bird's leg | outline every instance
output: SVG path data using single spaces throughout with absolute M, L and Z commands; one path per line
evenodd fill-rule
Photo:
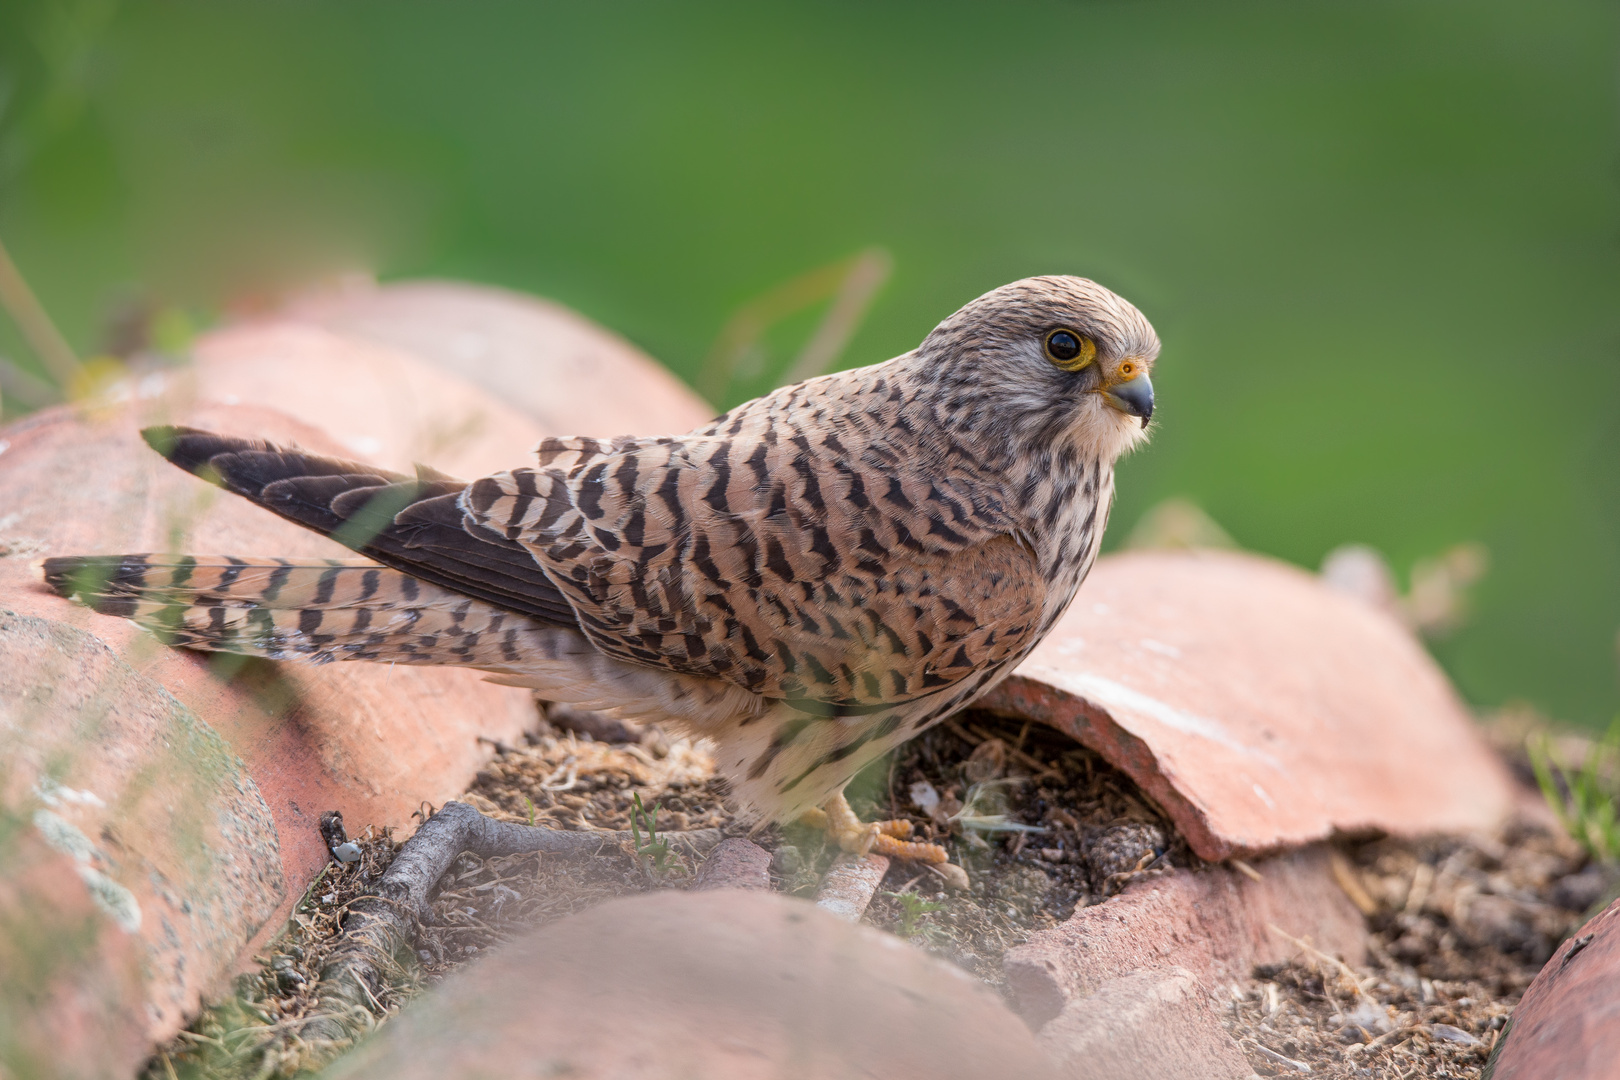
M 859 855 L 878 854 L 939 865 L 948 862 L 948 852 L 938 844 L 908 841 L 912 831 L 911 822 L 899 819 L 868 823 L 862 823 L 840 791 L 826 802 L 822 808 L 806 813 L 802 820 L 811 825 L 825 828 L 844 851 Z

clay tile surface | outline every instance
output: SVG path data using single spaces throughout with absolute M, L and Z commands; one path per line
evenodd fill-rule
M 407 351 L 285 319 L 222 328 L 197 339 L 192 366 L 168 374 L 167 400 L 239 403 L 274 408 L 326 433 L 345 455 L 406 472 L 418 461 L 453 476 L 476 477 L 531 461 L 535 442 L 548 433 L 530 417 L 493 394 Z
M 1620 901 L 1615 902 L 1564 942 L 1526 990 L 1496 1055 L 1493 1080 L 1617 1080 L 1620 1076 Z
M 1038 1033 L 1041 1044 L 1072 1080 L 1251 1080 L 1255 1075 L 1235 1041 L 1225 1031 L 1204 985 L 1189 970 L 1173 967 L 1167 970 L 1141 971 L 1111 981 L 1086 998 L 1076 1000 Z
M 1318 845 L 1257 861 L 1258 881 L 1223 866 L 1195 872 L 1182 868 L 1164 876 L 1139 880 L 1107 903 L 1078 908 L 1064 924 L 1032 933 L 1026 942 L 1009 949 L 1004 958 L 1007 997 L 1033 1029 L 1049 1022 L 1075 1003 L 1132 974 L 1175 966 L 1211 987 L 1248 980 L 1255 964 L 1284 961 L 1297 951 L 1292 939 L 1308 939 L 1318 948 L 1359 965 L 1367 949 L 1367 924 L 1334 877 L 1330 852 Z
M 1141 552 L 1099 559 L 1065 618 L 986 704 L 1042 719 L 1063 729 L 1119 766 L 1160 803 L 1200 856 L 1214 859 L 1299 845 L 1342 831 L 1379 829 L 1398 834 L 1489 829 L 1507 813 L 1514 798 L 1510 776 L 1484 743 L 1444 675 L 1413 636 L 1388 616 L 1291 566 L 1257 556 L 1218 552 Z
M 771 890 L 770 871 L 770 853 L 745 838 L 733 837 L 721 840 L 701 866 L 692 887 L 696 891 L 729 888 Z
M 487 390 L 537 421 L 548 435 L 664 434 L 686 431 L 711 419 L 718 412 L 676 377 L 627 340 L 559 304 L 493 287 L 442 281 L 415 281 L 378 285 L 366 282 L 306 293 L 286 304 L 283 317 L 411 353 Z
M 697 893 L 664 892 L 617 900 L 562 920 L 486 955 L 407 1007 L 373 1039 L 328 1069 L 329 1080 L 559 1076 L 583 1080 L 754 1080 L 883 1077 L 889 1080 L 1040 1080 L 1055 1074 L 1030 1033 L 990 989 L 959 970 L 872 928 L 848 924 L 802 900 L 753 891 L 717 890 Z
M 0 742 L 6 749 L 0 776 L 0 815 L 27 823 L 0 852 L 0 968 L 0 1008 L 9 1028 L 32 1040 L 45 1031 L 95 1031 L 97 1036 L 70 1039 L 45 1056 L 51 1069 L 22 1069 L 9 1042 L 0 1045 L 0 1071 L 17 1066 L 16 1075 L 75 1075 L 77 1066 L 63 1068 L 60 1058 L 116 1057 L 123 1068 L 87 1069 L 85 1075 L 116 1075 L 137 1065 L 147 1052 L 146 1039 L 170 1036 L 279 905 L 287 890 L 274 816 L 242 760 L 219 734 L 152 679 L 140 674 L 92 635 L 55 622 L 0 610 Z M 40 859 L 40 846 L 55 850 L 55 860 Z
M 37 830 L 17 829 L 7 837 L 0 883 L 0 985 L 0 1017 L 4 1017 L 4 1042 L 0 1044 L 0 1068 L 7 1076 L 93 1080 L 130 1075 L 148 1053 L 148 1025 L 142 1002 L 142 953 L 139 940 L 100 911 L 74 857 L 50 846 Z M 41 942 L 62 943 L 66 947 L 40 948 Z
M 320 667 L 220 659 L 165 646 L 126 620 L 96 614 L 45 590 L 36 565 L 41 555 L 164 551 L 348 558 L 353 553 L 199 481 L 164 461 L 141 441 L 130 409 L 90 416 L 55 408 L 0 430 L 0 522 L 0 617 L 37 621 L 47 638 L 77 641 L 70 653 L 11 635 L 0 641 L 0 666 L 26 682 L 0 708 L 8 783 L 0 794 L 0 815 L 68 814 L 48 804 L 53 782 L 84 794 L 67 809 L 94 819 L 70 824 L 135 877 L 124 883 L 147 916 L 141 925 L 166 951 L 147 957 L 142 1018 L 154 1042 L 171 1036 L 258 936 L 272 931 L 329 856 L 316 826 L 321 812 L 337 808 L 352 826 L 408 826 L 421 800 L 440 802 L 459 793 L 492 752 L 479 738 L 514 741 L 534 720 L 527 693 L 485 683 L 477 672 L 343 664 Z M 128 676 L 195 720 L 198 731 L 179 741 L 160 723 L 67 722 L 81 669 L 117 704 Z M 270 409 L 218 406 L 195 409 L 184 418 L 217 431 L 294 441 L 317 451 L 334 452 L 326 436 Z M 117 794 L 189 778 L 203 785 L 175 802 L 182 828 L 162 812 L 133 813 Z M 219 760 L 165 756 L 198 740 L 223 748 Z M 39 695 L 54 700 L 46 715 L 62 724 L 38 726 Z M 61 671 L 34 655 L 43 647 L 47 658 L 79 657 Z M 86 685 L 84 710 L 107 705 Z M 165 882 L 152 904 L 145 891 L 148 880 Z M 225 865 L 246 858 L 252 870 Z

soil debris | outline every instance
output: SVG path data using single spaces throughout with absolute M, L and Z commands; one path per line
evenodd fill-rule
M 1299 954 L 1287 964 L 1256 968 L 1252 986 L 1232 986 L 1226 1023 L 1260 1076 L 1297 1076 L 1304 1064 L 1314 1076 L 1363 1080 L 1408 1080 L 1415 1077 L 1479 1078 L 1521 994 L 1562 940 L 1582 923 L 1620 876 L 1615 868 L 1590 864 L 1576 844 L 1536 822 L 1520 820 L 1493 836 L 1433 838 L 1417 842 L 1383 839 L 1342 845 L 1346 891 L 1367 915 L 1371 932 L 1369 965 L 1355 970 L 1299 942 Z
M 340 924 L 350 905 L 373 890 L 401 847 L 390 832 L 369 829 L 350 840 L 359 850 L 356 862 L 329 862 L 295 907 L 285 933 L 258 959 L 258 969 L 237 979 L 234 996 L 209 1008 L 146 1067 L 144 1080 L 254 1078 L 269 1080 L 311 1074 L 444 975 L 516 932 L 590 907 L 617 896 L 685 882 L 696 868 L 692 855 L 670 845 L 662 868 L 610 843 L 590 859 L 530 854 L 483 859 L 463 853 L 441 878 L 431 904 L 432 917 L 419 931 L 415 957 L 400 957 L 365 1008 L 334 1018 L 319 1015 L 320 973 L 344 939 Z M 695 830 L 730 821 L 712 763 L 701 745 L 652 733 L 641 743 L 615 745 L 556 731 L 543 723 L 522 747 L 502 747 L 463 799 L 494 818 L 573 831 L 629 831 L 638 796 L 644 806 L 673 808 L 656 814 L 655 829 Z M 308 1030 L 348 1030 L 349 1039 L 305 1038 Z M 425 821 L 436 809 L 425 805 L 416 816 Z
M 1517 998 L 1555 947 L 1617 883 L 1614 871 L 1590 863 L 1576 846 L 1532 824 L 1520 822 L 1494 837 L 1438 838 L 1415 843 L 1381 839 L 1341 844 L 1337 877 L 1373 930 L 1372 960 L 1356 971 L 1302 943 L 1292 963 L 1255 970 L 1253 983 L 1223 989 L 1226 1023 L 1259 1076 L 1313 1075 L 1377 1080 L 1478 1076 Z M 918 838 L 942 844 L 970 876 L 971 888 L 953 891 L 926 865 L 894 861 L 862 919 L 956 963 L 992 986 L 1002 985 L 1002 955 L 1037 930 L 1061 924 L 1077 907 L 1104 902 L 1138 878 L 1201 865 L 1161 812 L 1120 772 L 1061 733 L 1024 720 L 971 711 L 953 717 L 860 774 L 847 793 L 863 819 L 905 818 Z M 501 746 L 461 800 L 496 819 L 584 832 L 636 830 L 636 843 L 608 844 L 591 859 L 529 854 L 486 859 L 463 853 L 441 880 L 415 945 L 347 1029 L 363 1034 L 424 988 L 518 932 L 625 894 L 694 884 L 698 861 L 668 835 L 704 829 L 748 838 L 769 852 L 771 886 L 813 899 L 839 852 L 822 831 L 796 825 L 751 829 L 736 818 L 704 744 L 543 706 L 541 723 L 521 746 Z M 391 835 L 368 830 L 356 839 L 359 861 L 330 864 L 301 900 L 286 931 L 230 1000 L 211 1008 L 148 1066 L 146 1079 L 252 1077 L 263 1080 L 306 1075 L 344 1050 L 349 1040 L 309 1042 L 321 971 L 341 936 L 339 923 L 349 904 L 373 887 L 400 847 Z
M 943 889 L 934 876 L 915 864 L 895 863 L 864 919 L 949 959 L 995 987 L 1003 985 L 1002 956 L 1035 931 L 1060 924 L 1078 907 L 1101 902 L 1138 878 L 1201 865 L 1164 816 L 1122 772 L 1060 732 L 1025 720 L 968 710 L 904 745 L 890 762 L 880 762 L 850 784 L 851 803 L 863 817 L 909 818 L 919 839 L 941 843 L 968 872 L 973 887 L 960 893 Z

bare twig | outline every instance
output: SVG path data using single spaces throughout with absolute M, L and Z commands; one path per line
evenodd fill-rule
M 1330 866 L 1333 877 L 1352 904 L 1359 910 L 1364 917 L 1373 917 L 1378 911 L 1378 905 L 1367 892 L 1357 872 L 1346 856 L 1338 848 L 1330 849 Z
M 1229 859 L 1228 862 L 1232 867 L 1250 879 L 1256 882 L 1262 882 L 1264 879 L 1260 872 L 1243 860 L 1234 857 Z
M 849 269 L 836 289 L 831 307 L 782 380 L 785 384 L 798 382 L 821 374 L 830 369 L 859 327 L 871 302 L 892 271 L 893 258 L 882 248 L 871 248 L 860 253 L 851 261 Z
M 1268 928 L 1274 933 L 1287 940 L 1303 953 L 1312 958 L 1325 976 L 1330 968 L 1339 976 L 1341 982 L 1347 985 L 1354 997 L 1368 1001 L 1372 1000 L 1367 994 L 1354 970 L 1341 960 L 1316 948 L 1308 942 L 1287 933 L 1273 923 L 1268 923 Z M 1324 977 L 1324 991 L 1328 988 Z
M 1254 1045 L 1260 1055 L 1273 1065 L 1280 1066 L 1295 1072 L 1310 1074 L 1313 1070 L 1309 1064 L 1289 1058 L 1267 1047 L 1263 1044 L 1255 1042 Z
M 322 967 L 315 1011 L 299 1033 L 307 1040 L 339 1041 L 352 1037 L 352 1025 L 343 1018 L 371 1016 L 388 972 L 399 969 L 401 958 L 409 958 L 418 927 L 429 920 L 429 902 L 435 885 L 461 852 L 485 858 L 537 852 L 565 856 L 594 855 L 617 849 L 631 840 L 628 831 L 574 832 L 493 820 L 465 803 L 451 801 L 432 815 L 400 849 L 372 893 L 351 901 L 342 924 L 342 940 Z M 718 829 L 668 834 L 670 842 L 700 853 L 714 847 L 722 837 Z M 325 838 L 330 845 L 335 837 L 329 827 Z
M 59 386 L 67 388 L 82 369 L 75 353 L 56 327 L 16 266 L 4 244 L 0 241 L 0 302 L 6 309 Z
M 845 854 L 839 856 L 828 871 L 816 896 L 818 906 L 850 922 L 858 922 L 865 911 L 890 865 L 889 857 L 878 855 L 861 856 Z
M 742 307 L 727 322 L 698 375 L 697 389 L 707 398 L 718 401 L 725 394 L 742 359 L 758 346 L 773 325 L 785 318 L 831 298 L 832 303 L 814 333 L 781 379 L 785 382 L 795 382 L 819 374 L 831 368 L 860 325 L 871 302 L 892 271 L 892 257 L 881 248 L 870 248 L 849 259 L 818 268 L 776 287 Z

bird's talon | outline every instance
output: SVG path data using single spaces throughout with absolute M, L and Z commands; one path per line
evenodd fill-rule
M 908 840 L 912 834 L 913 828 L 912 823 L 902 818 L 873 823 L 881 834 L 899 840 Z
M 879 834 L 872 848 L 872 852 L 892 857 L 933 864 L 940 864 L 948 862 L 948 854 L 944 848 L 938 844 L 918 842 L 910 842 L 898 839 L 886 834 Z
M 902 818 L 872 823 L 862 823 L 849 806 L 843 795 L 839 794 L 828 801 L 820 811 L 804 814 L 800 821 L 810 822 L 819 818 L 844 851 L 859 855 L 874 854 L 924 863 L 942 875 L 952 888 L 967 888 L 968 880 L 965 871 L 949 863 L 946 848 L 934 843 L 910 841 L 913 830 L 911 822 Z
M 863 856 L 873 852 L 877 843 L 885 838 L 876 825 L 872 824 L 855 829 L 840 830 L 837 834 L 837 839 L 841 849 L 852 854 Z

